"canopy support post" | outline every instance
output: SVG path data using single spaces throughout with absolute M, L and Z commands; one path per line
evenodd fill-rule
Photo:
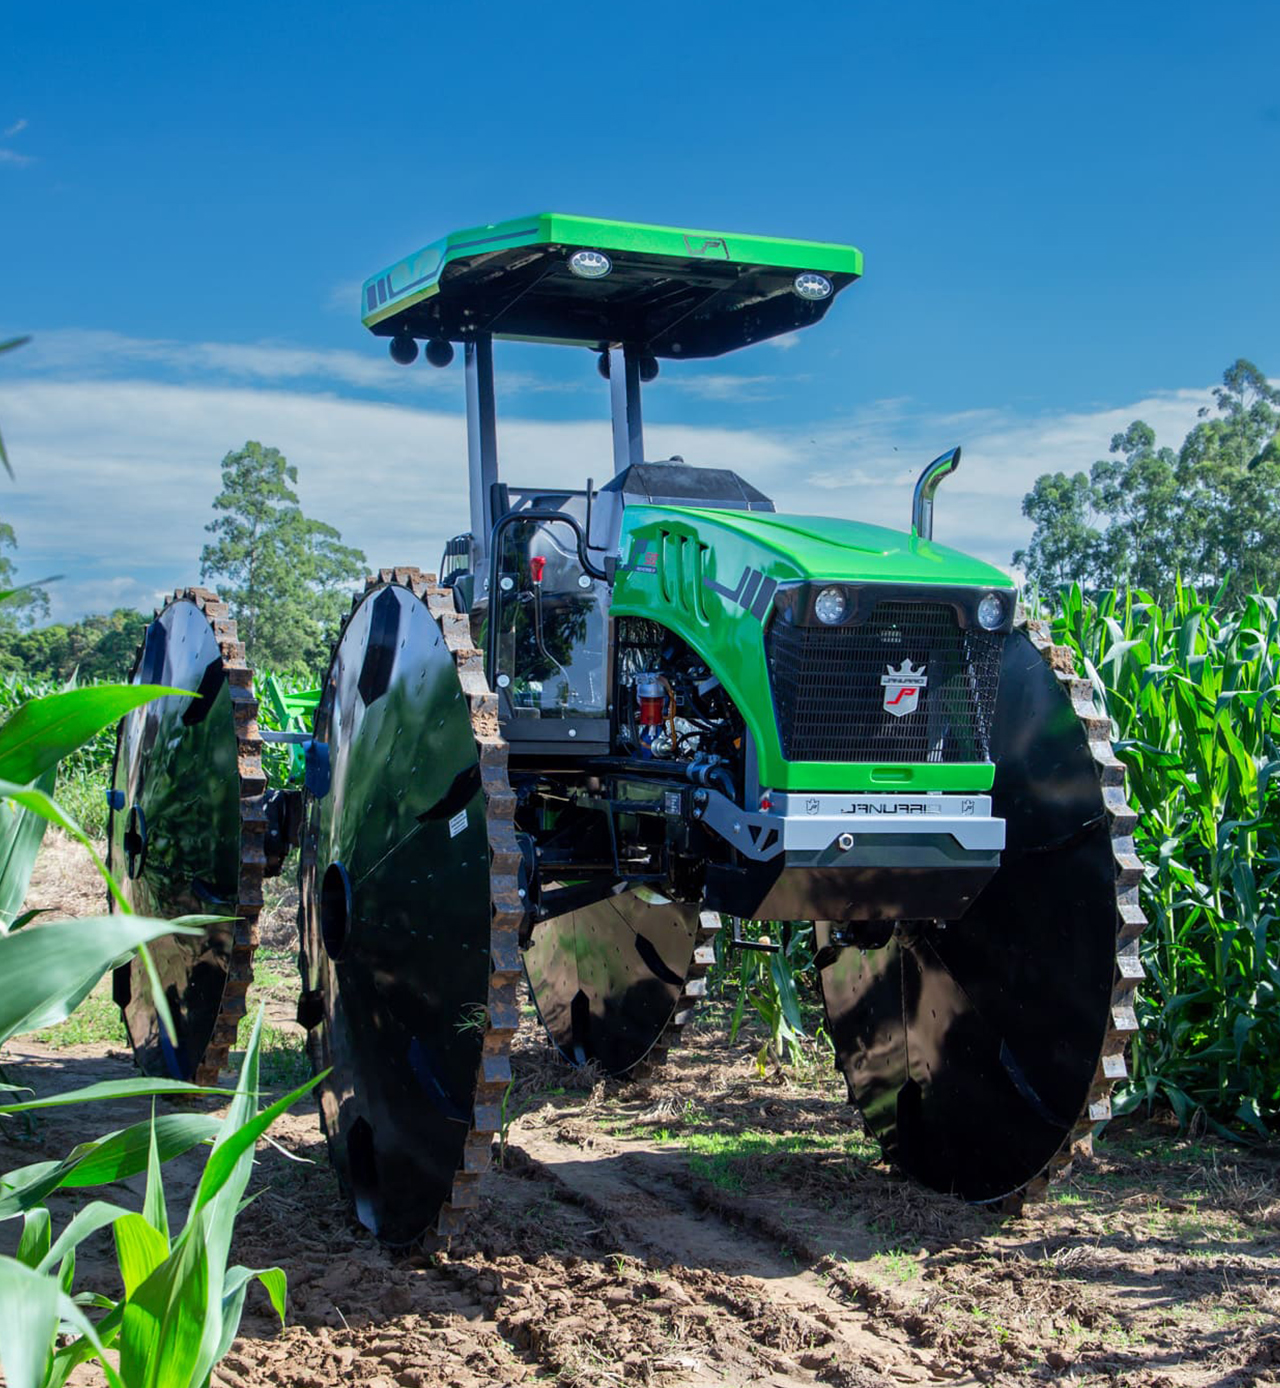
M 480 582 L 488 571 L 487 556 L 491 531 L 496 518 L 492 516 L 491 489 L 498 479 L 498 467 L 492 337 L 487 333 L 465 343 L 465 375 L 472 548 L 472 571 Z
M 627 467 L 644 461 L 643 432 L 640 391 L 639 350 L 629 344 L 623 346 L 609 346 L 607 353 L 611 399 L 612 425 L 615 475 L 622 473 Z

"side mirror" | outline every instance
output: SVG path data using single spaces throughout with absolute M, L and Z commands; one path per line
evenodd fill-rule
M 937 458 L 923 469 L 914 489 L 912 512 L 912 534 L 918 538 L 932 539 L 933 525 L 934 496 L 942 480 L 958 468 L 961 456 L 961 448 L 957 446 Z

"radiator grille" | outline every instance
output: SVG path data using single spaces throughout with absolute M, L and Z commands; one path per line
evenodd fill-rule
M 791 761 L 911 763 L 947 763 L 989 760 L 991 726 L 997 694 L 1002 634 L 959 627 L 953 607 L 937 603 L 892 601 L 880 603 L 866 622 L 846 627 L 800 626 L 775 618 L 766 636 L 766 653 L 784 758 Z M 902 669 L 906 659 L 914 669 L 924 666 L 925 682 L 918 688 L 915 710 L 899 718 L 886 710 L 885 702 L 899 691 L 882 683 L 882 677 Z

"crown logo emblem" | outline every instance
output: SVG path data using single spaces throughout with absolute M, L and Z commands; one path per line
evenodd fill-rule
M 886 712 L 896 717 L 902 717 L 917 711 L 921 691 L 927 687 L 927 665 L 915 666 L 908 656 L 897 668 L 891 662 L 887 666 L 888 673 L 880 677 L 880 682 L 884 689 L 883 707 Z

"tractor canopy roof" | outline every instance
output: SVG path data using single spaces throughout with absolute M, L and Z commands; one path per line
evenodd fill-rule
M 622 343 L 668 359 L 710 357 L 810 325 L 823 317 L 838 292 L 862 275 L 863 254 L 851 246 L 678 228 L 545 213 L 450 234 L 365 281 L 362 292 L 363 322 L 375 335 L 460 342 L 483 335 L 602 348 Z

